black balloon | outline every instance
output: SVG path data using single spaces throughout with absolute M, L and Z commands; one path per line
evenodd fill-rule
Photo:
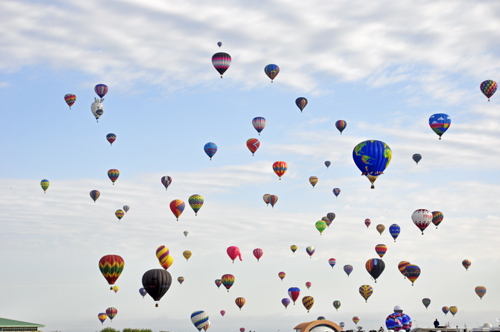
M 412 158 L 416 163 L 417 165 L 418 163 L 422 158 L 423 157 L 419 154 L 414 154 L 412 157 Z
M 383 260 L 378 258 L 374 258 L 367 261 L 366 266 L 366 268 L 369 273 L 375 280 L 381 275 L 385 268 L 385 264 Z
M 153 269 L 144 273 L 142 280 L 143 287 L 146 291 L 155 301 L 159 301 L 163 297 L 170 287 L 172 282 L 172 278 L 169 272 L 163 269 Z M 158 306 L 158 304 L 155 305 Z

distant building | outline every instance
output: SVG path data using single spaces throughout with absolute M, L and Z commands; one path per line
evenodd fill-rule
M 45 327 L 45 325 L 25 322 L 21 321 L 14 320 L 2 318 L 0 318 L 0 331 L 4 332 L 6 331 L 27 332 L 35 331 L 39 331 L 38 328 L 41 327 Z
M 317 320 L 315 321 L 309 322 L 305 322 L 298 325 L 294 328 L 295 332 L 339 332 L 344 330 L 340 326 L 335 323 L 328 320 Z

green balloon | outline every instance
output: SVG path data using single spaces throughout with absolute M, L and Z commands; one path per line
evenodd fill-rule
M 320 236 L 324 230 L 325 230 L 327 226 L 326 222 L 321 220 L 322 221 L 317 221 L 315 225 L 317 229 L 320 232 Z

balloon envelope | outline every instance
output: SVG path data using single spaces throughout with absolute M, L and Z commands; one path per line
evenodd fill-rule
M 296 287 L 292 287 L 288 289 L 288 294 L 291 299 L 295 305 L 295 302 L 299 296 L 300 294 L 300 289 Z
M 76 95 L 72 94 L 66 94 L 64 97 L 65 101 L 68 105 L 71 110 L 71 106 L 75 103 L 76 99 Z
M 412 157 L 412 158 L 416 163 L 417 165 L 418 163 L 422 158 L 423 157 L 419 154 L 414 154 Z
M 230 66 L 232 61 L 231 56 L 228 54 L 224 52 L 220 52 L 215 54 L 212 56 L 212 63 L 215 69 L 218 71 L 222 78 L 224 73 L 225 73 Z
M 165 294 L 169 289 L 172 282 L 172 278 L 169 272 L 163 269 L 151 269 L 143 274 L 142 281 L 143 287 L 147 292 L 155 301 L 159 301 Z M 158 306 L 158 304 L 155 305 Z
M 50 184 L 49 180 L 45 179 L 43 179 L 40 184 L 44 192 L 45 193 L 48 188 Z
M 259 134 L 259 136 L 261 132 L 265 127 L 267 122 L 265 118 L 263 117 L 255 117 L 252 121 L 252 125 L 253 125 L 255 129 Z
M 198 211 L 200 210 L 204 203 L 204 199 L 201 195 L 197 194 L 194 194 L 189 197 L 188 202 L 191 207 L 195 213 L 195 217 L 196 216 Z
M 395 243 L 396 241 L 396 240 L 400 233 L 400 226 L 396 224 L 393 224 L 389 227 L 389 231 L 394 240 Z
M 365 221 L 364 222 L 367 228 L 370 226 L 371 222 L 371 220 L 369 219 L 365 219 Z
M 328 167 L 332 164 L 331 163 L 330 161 L 325 161 L 324 163 L 327 168 L 330 168 Z
M 252 139 L 248 139 L 246 143 L 248 149 L 249 149 L 253 156 L 254 154 L 260 146 L 260 142 L 259 140 L 255 138 L 250 138 Z
M 336 263 L 336 259 L 334 258 L 330 258 L 328 261 L 329 265 L 333 268 L 334 267 Z
M 110 307 L 106 309 L 106 314 L 109 318 L 112 322 L 112 320 L 117 314 L 117 309 L 113 307 Z
M 374 258 L 368 260 L 365 265 L 366 269 L 375 281 L 376 283 L 376 279 L 381 275 L 385 268 L 385 264 L 383 260 L 378 258 Z
M 378 224 L 376 227 L 377 230 L 380 234 L 381 236 L 383 232 L 384 232 L 385 228 L 386 227 L 382 224 Z
M 333 302 L 333 305 L 338 312 L 339 307 L 340 309 L 341 303 L 341 302 L 337 300 Z
M 246 299 L 242 297 L 239 297 L 235 299 L 235 304 L 239 307 L 240 311 L 241 309 L 245 304 L 246 303 Z
M 120 174 L 120 172 L 116 169 L 112 169 L 108 170 L 108 176 L 111 181 L 112 181 L 113 185 L 118 178 Z
M 365 299 L 365 302 L 367 302 L 367 300 L 373 293 L 373 289 L 371 286 L 367 285 L 363 285 L 359 288 L 359 292 L 361 296 Z
M 102 274 L 108 282 L 109 285 L 114 285 L 114 284 L 121 274 L 124 268 L 124 261 L 122 257 L 118 255 L 105 255 L 100 259 L 99 264 L 99 268 Z
M 414 211 L 411 218 L 416 226 L 421 230 L 423 236 L 424 229 L 425 230 L 432 221 L 433 216 L 431 212 L 425 209 L 419 209 L 415 211 Z
M 449 115 L 442 113 L 436 113 L 438 114 L 433 114 L 429 119 L 429 125 L 434 132 L 438 135 L 440 140 L 441 140 L 441 136 L 448 130 L 451 125 L 451 118 Z
M 231 288 L 235 281 L 235 279 L 234 275 L 230 274 L 226 274 L 222 276 L 221 279 L 222 284 L 224 285 L 228 292 L 229 292 L 230 287 Z
M 106 135 L 106 138 L 107 140 L 110 144 L 111 146 L 112 144 L 116 139 L 116 135 L 114 133 L 110 133 Z
M 259 260 L 263 255 L 263 250 L 259 248 L 257 248 L 253 250 L 253 251 L 254 258 L 255 256 L 258 262 Z
M 217 146 L 215 143 L 211 142 L 205 144 L 204 149 L 205 153 L 210 157 L 210 161 L 214 155 L 217 151 Z
M 284 272 L 279 272 L 278 275 L 281 280 L 283 280 L 286 275 L 286 273 Z
M 227 248 L 227 253 L 233 262 L 234 264 L 234 261 L 237 257 L 242 261 L 241 253 L 239 248 L 236 246 L 231 246 Z
M 207 313 L 203 311 L 196 311 L 191 314 L 191 320 L 195 327 L 200 331 L 204 328 L 209 319 L 209 317 Z
M 419 276 L 421 272 L 420 268 L 416 265 L 411 264 L 407 266 L 406 266 L 404 270 L 404 274 L 412 283 L 413 286 L 414 282 Z
M 271 80 L 272 83 L 274 79 L 279 73 L 280 69 L 277 65 L 273 64 L 268 64 L 264 69 L 264 70 L 266 74 Z
M 306 252 L 307 252 L 309 256 L 312 256 L 315 252 L 315 248 L 313 246 L 309 246 L 306 248 Z
M 436 230 L 437 229 L 439 225 L 443 220 L 444 216 L 442 212 L 438 211 L 433 211 L 432 214 L 432 223 L 436 226 Z
M 288 298 L 283 298 L 281 302 L 282 302 L 282 303 L 285 307 L 286 309 L 289 304 L 290 304 L 291 300 Z
M 347 125 L 346 121 L 342 120 L 338 120 L 335 124 L 336 128 L 338 129 L 341 134 L 342 134 L 343 130 L 345 129 Z
M 298 97 L 295 102 L 297 106 L 300 110 L 302 112 L 305 107 L 306 106 L 308 102 L 307 99 L 303 97 Z
M 483 297 L 486 293 L 486 288 L 483 286 L 479 286 L 475 287 L 475 292 L 480 298 L 481 300 Z
M 351 265 L 345 265 L 344 268 L 345 273 L 349 276 L 353 270 L 353 266 Z
M 432 301 L 428 298 L 424 298 L 423 300 L 422 298 L 422 302 L 423 304 L 426 308 L 427 309 L 431 302 Z
M 374 183 L 378 176 L 382 174 L 391 161 L 392 156 L 392 152 L 389 146 L 384 142 L 376 140 L 368 140 L 360 143 L 353 148 L 353 160 L 360 171 L 369 179 L 372 184 L 371 188 L 374 189 Z
M 462 264 L 467 271 L 468 269 L 471 265 L 471 261 L 467 259 L 464 259 L 462 262 Z
M 314 188 L 318 181 L 318 178 L 315 176 L 311 176 L 309 179 L 310 184 L 314 187 L 312 188 Z
M 107 94 L 108 90 L 108 89 L 107 85 L 103 84 L 97 84 L 94 89 L 95 93 L 101 98 L 102 98 Z
M 281 178 L 286 172 L 288 168 L 288 166 L 286 162 L 282 161 L 278 161 L 273 164 L 273 169 L 276 174 L 279 178 L 281 181 Z
M 100 192 L 97 190 L 94 190 L 90 191 L 90 196 L 93 200 L 95 202 L 100 196 Z
M 163 176 L 161 179 L 161 181 L 165 188 L 167 190 L 169 186 L 172 182 L 172 178 L 169 176 Z
M 279 198 L 275 195 L 270 195 L 269 198 L 269 203 L 270 203 L 273 208 L 276 203 L 278 199 Z
M 314 303 L 314 298 L 311 296 L 305 296 L 304 298 L 303 296 L 302 302 L 304 306 L 307 310 L 308 313 L 310 309 L 311 309 Z
M 480 85 L 480 89 L 483 94 L 488 98 L 488 101 L 490 101 L 490 99 L 497 89 L 497 84 L 495 81 L 491 80 L 484 80 Z
M 442 310 L 445 315 L 449 312 L 449 307 L 445 306 L 441 308 L 443 309 Z
M 182 213 L 185 207 L 185 203 L 181 200 L 180 199 L 176 199 L 176 200 L 171 201 L 170 205 L 169 205 L 172 212 L 176 218 L 178 221 L 178 219 Z

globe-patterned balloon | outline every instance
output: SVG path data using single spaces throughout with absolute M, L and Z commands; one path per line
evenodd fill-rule
M 371 188 L 374 189 L 374 182 L 384 171 L 390 163 L 392 156 L 392 152 L 389 146 L 384 142 L 376 140 L 368 140 L 360 143 L 353 149 L 353 160 L 360 171 L 369 179 L 372 184 Z
M 497 84 L 495 81 L 491 80 L 485 80 L 487 81 L 483 81 L 480 85 L 480 89 L 483 94 L 488 98 L 488 101 L 490 101 L 490 99 L 497 89 Z
M 441 136 L 448 130 L 451 124 L 451 118 L 449 115 L 442 113 L 437 113 L 432 115 L 429 119 L 429 125 L 434 132 L 439 136 L 439 140 L 441 140 Z

